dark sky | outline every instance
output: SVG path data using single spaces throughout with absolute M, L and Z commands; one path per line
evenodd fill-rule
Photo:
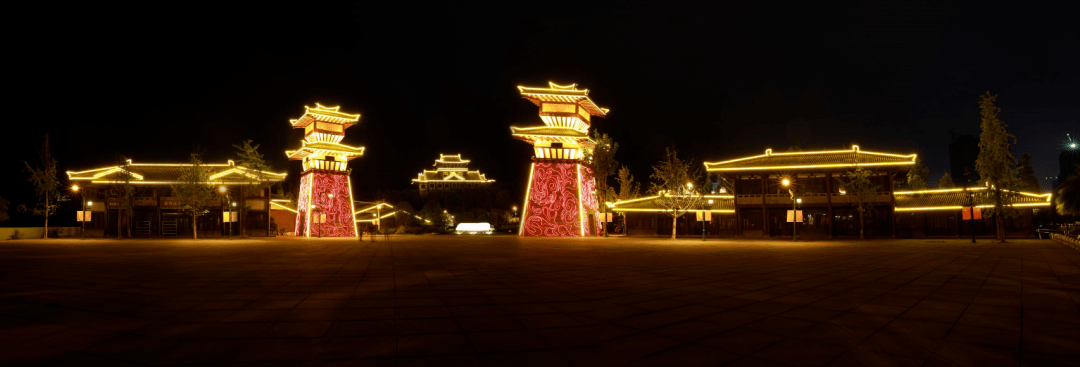
M 931 184 L 948 168 L 949 131 L 979 134 L 978 98 L 986 89 L 998 94 L 1004 120 L 1019 140 L 1013 152 L 1032 154 L 1039 177 L 1057 175 L 1057 153 L 1067 131 L 1079 136 L 1080 45 L 1073 20 L 1066 9 L 872 4 L 856 7 L 754 5 L 680 6 L 662 2 L 597 5 L 540 2 L 512 5 L 394 2 L 371 2 L 319 7 L 306 5 L 118 7 L 86 2 L 69 7 L 50 5 L 10 13 L 22 18 L 6 26 L 8 113 L 14 132 L 3 146 L 1 196 L 20 204 L 33 202 L 19 161 L 33 159 L 32 148 L 48 132 L 63 170 L 83 170 L 112 164 L 117 153 L 139 162 L 182 161 L 196 144 L 206 150 L 208 161 L 224 161 L 234 154 L 231 144 L 252 138 L 276 167 L 298 180 L 299 162 L 286 161 L 283 151 L 299 147 L 302 131 L 291 129 L 287 120 L 303 114 L 303 106 L 319 102 L 363 115 L 342 143 L 367 147 L 367 155 L 352 162 L 354 190 L 403 189 L 441 153 L 462 153 L 478 169 L 512 189 L 522 192 L 531 154 L 528 144 L 511 139 L 509 126 L 540 125 L 536 107 L 520 98 L 514 86 L 579 83 L 600 106 L 611 108 L 610 116 L 593 124 L 621 144 L 617 159 L 630 167 L 639 181 L 646 181 L 652 165 L 669 145 L 703 160 L 724 160 L 798 145 L 804 149 L 848 147 L 855 142 L 865 150 L 923 154 L 931 171 Z

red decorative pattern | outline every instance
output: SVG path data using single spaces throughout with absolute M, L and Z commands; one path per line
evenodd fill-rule
M 310 190 L 312 173 L 301 175 L 301 184 L 298 199 L 296 222 L 294 230 L 294 236 L 307 236 L 307 230 L 309 227 L 307 224 L 310 219 L 309 212 L 310 203 L 308 193 Z
M 319 236 L 324 237 L 355 237 L 355 225 L 353 217 L 351 202 L 351 188 L 346 174 L 342 174 L 322 172 L 310 172 L 302 175 L 301 192 L 298 208 L 299 213 L 297 221 L 298 234 L 302 233 L 309 237 Z M 326 223 L 312 223 L 317 215 L 326 214 Z M 302 232 L 298 232 L 302 222 L 307 222 Z M 309 216 L 307 212 L 313 203 L 316 210 L 312 210 Z
M 602 235 L 601 229 L 603 224 L 597 211 L 599 207 L 596 197 L 594 193 L 595 189 L 595 182 L 592 170 L 585 166 L 581 166 L 581 171 L 580 180 L 582 200 L 583 212 L 587 215 L 590 213 L 597 213 L 593 216 L 595 224 L 591 227 L 595 229 L 595 233 L 588 233 L 588 228 L 586 228 L 586 235 L 593 235 L 597 236 Z
M 528 236 L 580 236 L 581 228 L 579 201 L 577 195 L 577 164 L 571 163 L 535 163 L 533 168 L 532 179 L 526 210 L 524 214 L 522 234 Z

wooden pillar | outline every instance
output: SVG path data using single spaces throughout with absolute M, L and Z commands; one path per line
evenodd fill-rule
M 893 175 L 892 173 L 887 171 L 886 173 L 888 176 L 888 185 L 890 194 L 890 219 L 892 226 L 892 238 L 897 238 L 897 231 L 896 227 L 897 221 L 895 209 L 895 203 Z
M 157 188 L 154 189 L 154 194 L 157 204 L 156 208 L 157 220 L 156 226 L 157 228 L 158 236 L 163 236 L 162 228 L 162 218 L 161 197 L 160 190 Z
M 267 218 L 266 225 L 267 223 L 267 237 L 272 237 L 273 235 L 271 232 L 271 205 L 270 207 L 271 199 L 271 188 L 268 182 L 266 189 L 265 204 L 265 210 Z
M 831 239 L 834 233 L 833 230 L 833 223 L 834 219 L 833 212 L 833 208 L 831 199 L 833 195 L 832 184 L 832 178 L 831 173 L 826 173 L 825 180 L 826 178 L 827 206 L 827 220 L 826 220 L 828 235 L 827 233 L 827 237 Z
M 958 211 L 957 211 L 955 216 L 956 220 L 955 231 L 955 235 L 956 237 L 960 237 L 961 233 L 959 226 L 964 222 L 962 218 L 963 213 L 963 209 L 962 209 Z M 974 228 L 974 225 L 970 227 Z M 973 220 L 972 223 L 974 222 Z
M 768 219 L 768 214 L 766 206 L 767 186 L 767 174 L 763 174 L 761 177 L 762 193 L 761 197 L 761 201 L 763 217 L 763 224 L 762 229 L 763 233 L 763 237 L 768 237 L 770 230 L 770 225 Z

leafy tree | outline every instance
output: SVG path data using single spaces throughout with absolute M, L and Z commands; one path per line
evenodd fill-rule
M 48 134 L 44 138 L 44 145 L 38 150 L 38 161 L 34 166 L 24 160 L 25 170 L 29 175 L 27 180 L 33 184 L 36 195 L 40 201 L 37 205 L 31 208 L 24 204 L 19 206 L 18 210 L 22 212 L 31 212 L 35 215 L 45 217 L 43 239 L 48 237 L 48 219 L 59 209 L 60 203 L 69 200 L 60 189 L 60 182 L 57 176 L 58 166 L 57 161 L 52 158 L 49 146 L 49 138 Z
M 618 148 L 618 143 L 614 142 L 612 138 L 606 134 L 602 134 L 595 130 L 593 138 L 595 142 L 595 147 L 591 150 L 585 149 L 584 165 L 590 168 L 595 182 L 595 194 L 600 212 L 606 212 L 607 208 L 605 203 L 611 201 L 613 194 L 613 190 L 608 184 L 608 178 L 615 173 L 618 162 L 613 158 Z
M 1022 192 L 1039 193 L 1043 190 L 1035 174 L 1031 162 L 1032 157 L 1027 153 L 1023 153 L 1021 159 L 1021 165 L 1018 172 L 1019 188 Z
M 998 95 L 991 95 L 988 90 L 980 99 L 981 130 L 979 146 L 980 151 L 976 161 L 976 169 L 981 179 L 990 184 L 988 194 L 995 206 L 986 212 L 995 217 L 997 237 L 1000 242 L 1005 242 L 1005 229 L 1004 216 L 1016 216 L 1015 211 L 1008 207 L 1012 194 L 1008 190 L 1015 190 L 1019 183 L 1016 166 L 1017 161 L 1010 151 L 1010 146 L 1016 142 L 1015 136 L 1006 131 L 1006 124 L 998 117 L 1001 109 L 994 104 Z
M 938 186 L 939 189 L 946 189 L 955 188 L 956 186 L 948 172 L 945 172 L 941 178 L 939 179 Z
M 847 194 L 855 199 L 850 202 L 856 207 L 859 214 L 860 241 L 865 239 L 864 231 L 865 225 L 865 213 L 873 210 L 873 204 L 877 198 L 877 191 L 881 185 L 874 185 L 871 179 L 873 172 L 860 167 L 853 172 L 849 172 L 846 180 L 838 178 L 839 185 Z
M 120 178 L 109 190 L 110 196 L 119 200 L 120 206 L 118 210 L 117 225 L 117 239 L 122 238 L 122 230 L 123 224 L 127 223 L 127 230 L 129 238 L 132 238 L 131 229 L 131 223 L 133 215 L 135 189 L 131 183 L 130 164 L 128 159 L 124 156 L 116 155 L 117 166 L 122 170 L 116 174 Z M 125 222 L 124 217 L 121 212 L 122 210 L 126 210 L 127 216 Z
M 420 216 L 425 220 L 425 224 L 441 228 L 444 226 L 444 215 L 442 206 L 436 200 L 428 200 L 420 212 Z
M 927 183 L 927 176 L 929 175 L 929 171 L 923 162 L 921 156 L 916 156 L 916 159 L 912 168 L 908 171 L 907 180 L 909 185 L 912 190 L 924 190 L 928 188 Z
M 235 162 L 237 166 L 247 171 L 242 177 L 252 185 L 241 185 L 241 191 L 240 219 L 242 224 L 247 212 L 250 207 L 246 203 L 246 199 L 245 186 L 251 186 L 260 191 L 269 189 L 270 183 L 266 178 L 264 172 L 271 169 L 269 163 L 265 160 L 264 155 L 258 152 L 259 144 L 252 145 L 252 140 L 244 140 L 241 144 L 233 144 L 233 147 L 237 149 L 237 158 Z M 241 237 L 247 237 L 246 230 L 246 226 L 241 225 Z
M 619 184 L 619 190 L 616 196 L 618 200 L 627 200 L 637 198 L 640 194 L 641 185 L 637 182 L 634 182 L 634 178 L 627 166 L 623 166 L 618 170 L 617 181 Z
M 1055 196 L 1055 206 L 1056 210 L 1059 215 L 1071 215 L 1073 216 L 1080 215 L 1080 165 L 1076 165 L 1076 173 L 1067 179 L 1059 185 L 1057 194 Z
M 190 154 L 190 166 L 185 168 L 177 183 L 172 185 L 172 190 L 179 203 L 181 209 L 192 217 L 194 239 L 197 239 L 197 221 L 198 217 L 207 213 L 207 209 L 214 197 L 214 188 L 209 182 L 209 171 L 204 165 L 201 152 L 197 150 Z
M 395 208 L 394 208 L 396 212 L 394 216 L 397 225 L 402 226 L 413 226 L 415 223 L 415 219 L 414 215 L 416 215 L 415 210 L 410 203 L 406 201 L 403 201 L 396 204 Z
M 665 214 L 672 216 L 672 239 L 676 238 L 677 219 L 691 210 L 699 208 L 703 197 L 695 191 L 701 188 L 701 170 L 698 164 L 691 158 L 683 159 L 678 157 L 677 152 L 671 148 L 667 148 L 664 160 L 653 166 L 654 173 L 649 177 L 655 181 L 650 184 L 650 192 L 658 196 L 655 202 L 662 208 Z
M 7 200 L 0 197 L 0 223 L 1 223 L 11 219 L 8 213 L 9 209 L 10 201 Z

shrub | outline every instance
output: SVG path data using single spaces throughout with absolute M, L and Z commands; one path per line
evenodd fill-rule
M 20 238 L 20 233 L 17 229 L 12 231 L 14 232 L 11 234 L 9 239 L 14 240 L 16 240 Z

